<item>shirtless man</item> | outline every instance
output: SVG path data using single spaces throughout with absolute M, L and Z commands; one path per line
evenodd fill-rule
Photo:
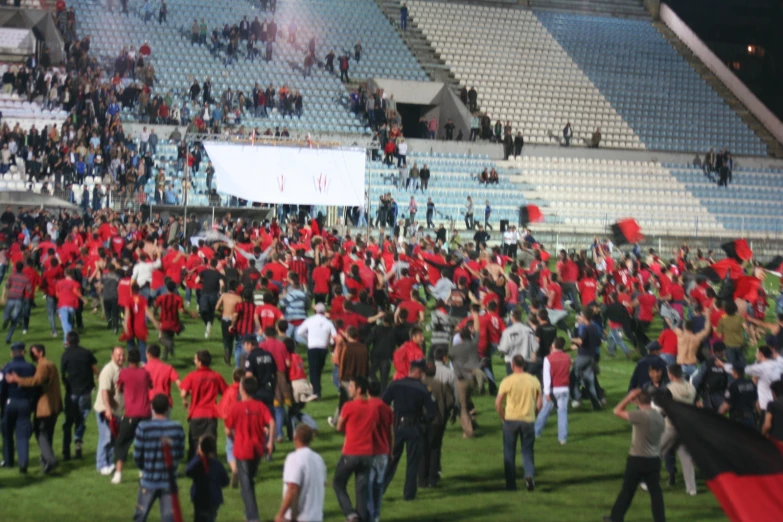
M 229 331 L 231 326 L 236 305 L 242 301 L 241 296 L 236 292 L 237 286 L 237 281 L 231 280 L 228 285 L 228 292 L 223 293 L 220 297 L 216 305 L 215 310 L 216 314 L 221 313 L 221 324 L 224 353 L 224 360 L 226 364 L 230 364 L 231 356 L 234 346 L 233 334 Z
M 677 352 L 677 364 L 681 365 L 683 372 L 683 377 L 688 381 L 696 370 L 698 363 L 697 354 L 704 340 L 708 338 L 711 333 L 712 326 L 710 321 L 706 321 L 705 328 L 697 333 L 693 333 L 693 322 L 689 320 L 684 323 L 684 328 L 672 328 L 677 336 L 678 343 Z M 668 317 L 664 318 L 671 329 L 671 324 Z

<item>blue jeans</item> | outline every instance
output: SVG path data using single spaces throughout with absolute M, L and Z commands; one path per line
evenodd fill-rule
M 275 438 L 279 439 L 283 439 L 284 435 L 283 433 L 284 423 L 285 425 L 286 410 L 284 406 L 274 406 L 274 415 L 276 426 Z
M 108 419 L 101 413 L 96 412 L 96 416 L 98 431 L 98 443 L 96 453 L 96 469 L 100 470 L 102 468 L 114 465 L 114 443 Z
M 0 285 L 1 285 L 4 279 L 7 269 L 8 264 L 0 264 Z
M 377 455 L 373 456 L 373 462 L 370 471 L 369 482 L 368 511 L 371 520 L 376 520 L 380 518 L 381 505 L 383 492 L 383 484 L 388 464 L 388 455 Z
M 135 338 L 127 341 L 127 350 L 129 351 L 132 349 L 138 349 L 140 353 L 141 357 L 141 362 L 146 364 L 147 360 L 146 353 L 146 349 L 147 345 L 145 340 L 135 339 Z
M 10 326 L 6 338 L 7 344 L 11 341 L 14 331 L 18 323 L 22 316 L 23 304 L 23 299 L 8 299 L 4 309 L 4 316 L 3 320 L 4 324 L 10 322 Z
M 690 381 L 691 377 L 697 370 L 698 366 L 694 364 L 684 364 L 680 367 L 682 368 L 683 377 L 686 381 Z
M 667 367 L 671 365 L 676 363 L 676 356 L 671 354 L 665 353 L 661 353 L 660 356 L 665 362 L 667 366 Z
M 60 307 L 58 311 L 63 331 L 63 343 L 67 342 L 67 336 L 73 328 L 73 320 L 75 312 L 74 308 L 68 307 Z
M 558 442 L 566 442 L 568 434 L 568 402 L 569 394 L 567 389 L 566 391 L 553 392 L 557 407 Z M 549 416 L 554 408 L 555 404 L 549 397 L 544 397 L 543 407 L 536 418 L 535 425 L 535 434 L 538 438 L 542 433 Z
M 244 342 L 243 338 L 238 338 L 235 343 L 234 350 L 235 368 L 240 368 L 240 364 L 242 357 L 244 354 Z
M 46 298 L 46 315 L 49 319 L 49 326 L 52 330 L 53 335 L 57 333 L 57 297 L 51 297 L 47 295 Z
M 581 401 L 580 382 L 587 390 L 594 407 L 599 407 L 600 405 L 595 385 L 594 362 L 592 357 L 585 355 L 577 355 L 575 362 L 574 369 L 577 383 L 574 387 L 574 401 Z
M 150 489 L 140 486 L 138 496 L 136 510 L 134 514 L 134 522 L 142 522 L 146 521 L 155 501 L 158 500 L 160 509 L 160 518 L 161 522 L 174 522 L 174 515 L 172 501 L 171 492 L 168 488 L 158 489 Z
M 227 461 L 230 465 L 232 462 L 236 462 L 233 452 L 234 442 L 231 437 L 226 437 L 226 455 Z
M 516 489 L 516 470 L 515 463 L 517 439 L 521 439 L 521 449 L 524 472 L 526 477 L 534 477 L 534 454 L 535 432 L 534 424 L 529 422 L 519 421 L 512 421 L 506 420 L 503 425 L 503 441 L 504 471 L 506 483 L 506 489 L 511 490 Z
M 77 444 L 82 442 L 86 428 L 85 422 L 91 411 L 91 393 L 80 395 L 72 394 L 65 397 L 65 420 L 63 426 L 63 453 L 70 456 L 70 450 L 72 431 L 74 439 Z
M 612 328 L 609 333 L 609 337 L 607 345 L 607 349 L 610 355 L 614 356 L 617 346 L 624 352 L 626 356 L 629 355 L 629 349 L 624 340 L 622 336 L 622 328 Z

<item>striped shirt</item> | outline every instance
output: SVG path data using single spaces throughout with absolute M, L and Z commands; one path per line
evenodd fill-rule
M 30 295 L 32 292 L 32 286 L 29 278 L 23 273 L 17 273 L 15 272 L 9 276 L 7 283 L 8 294 L 7 295 L 7 299 L 12 300 L 19 300 L 24 299 L 26 295 Z
M 171 442 L 171 450 L 175 474 L 177 463 L 184 457 L 185 443 L 185 433 L 180 423 L 171 420 L 161 419 L 153 419 L 140 422 L 136 430 L 134 446 L 134 459 L 138 467 L 144 473 L 139 483 L 143 488 L 154 489 L 165 489 L 170 487 L 169 474 L 165 465 L 162 448 L 162 439 L 167 437 Z
M 299 288 L 289 287 L 281 303 L 285 310 L 285 316 L 287 320 L 302 320 L 307 318 L 306 310 L 307 294 Z
M 183 309 L 183 302 L 181 297 L 175 293 L 168 293 L 158 297 L 156 301 L 156 305 L 160 310 L 160 322 L 162 330 L 178 332 L 180 328 L 179 310 Z
M 298 275 L 300 284 L 304 285 L 307 280 L 308 270 L 308 263 L 302 258 L 294 257 L 289 265 L 290 270 Z
M 235 325 L 235 333 L 239 336 L 254 334 L 256 331 L 254 319 L 255 315 L 255 304 L 252 302 L 241 302 L 236 305 L 235 310 L 237 317 Z

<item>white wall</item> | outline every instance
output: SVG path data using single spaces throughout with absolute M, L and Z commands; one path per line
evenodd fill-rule
M 783 124 L 728 68 L 677 15 L 667 4 L 661 4 L 660 11 L 660 18 L 728 88 L 779 142 L 783 144 Z

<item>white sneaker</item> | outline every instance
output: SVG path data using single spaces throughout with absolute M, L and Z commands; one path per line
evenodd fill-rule
M 581 403 L 582 402 L 578 401 L 575 400 L 571 402 L 571 406 L 572 408 L 576 408 L 580 407 Z
M 695 496 L 697 495 L 697 491 L 693 490 L 694 491 L 686 491 L 686 494 L 689 496 Z
M 329 416 L 327 419 L 327 423 L 332 427 L 334 428 L 336 427 L 336 423 L 334 420 L 333 416 Z
M 122 473 L 118 471 L 116 471 L 113 476 L 111 480 L 111 484 L 117 485 L 121 483 L 122 477 Z
M 559 443 L 561 445 L 566 445 L 567 443 L 568 442 L 564 440 L 560 440 Z
M 99 470 L 100 474 L 104 476 L 108 476 L 112 474 L 114 472 L 115 466 L 113 465 L 109 465 L 111 466 L 106 466 L 102 468 Z
M 207 323 L 205 331 L 205 339 L 209 338 L 211 331 L 211 323 Z
M 22 335 L 27 335 L 28 331 L 27 329 L 23 329 L 22 333 L 24 334 Z
M 648 487 L 646 483 L 645 482 L 641 482 L 640 485 L 641 489 L 646 492 L 648 491 Z
M 139 479 L 142 479 L 143 477 L 143 471 L 139 471 L 138 474 Z

